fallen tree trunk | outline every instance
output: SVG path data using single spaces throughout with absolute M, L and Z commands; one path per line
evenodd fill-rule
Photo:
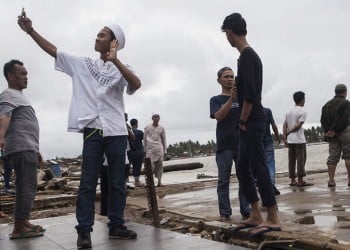
M 191 170 L 201 168 L 203 168 L 203 164 L 199 162 L 194 162 L 192 163 L 186 163 L 178 164 L 168 165 L 163 167 L 163 172 L 177 171 L 186 170 Z

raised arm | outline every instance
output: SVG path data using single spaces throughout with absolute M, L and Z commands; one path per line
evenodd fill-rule
M 224 105 L 214 114 L 214 118 L 218 121 L 221 121 L 227 116 L 231 109 L 233 101 L 237 99 L 237 90 L 236 86 L 234 86 L 231 91 L 231 95 L 230 97 Z
M 51 56 L 56 58 L 57 53 L 57 49 L 55 45 L 54 45 L 43 37 L 36 31 L 33 28 L 31 19 L 29 19 L 24 11 L 23 10 L 20 16 L 18 16 L 18 24 L 22 30 L 32 37 L 32 38 L 41 48 Z
M 139 78 L 121 62 L 117 57 L 117 53 L 118 41 L 114 39 L 111 43 L 110 47 L 110 51 L 107 55 L 107 60 L 111 61 L 119 70 L 128 83 L 128 87 L 131 91 L 135 91 L 141 87 L 141 82 Z

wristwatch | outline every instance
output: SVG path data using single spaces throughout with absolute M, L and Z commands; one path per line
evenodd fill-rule
M 246 121 L 245 121 L 241 119 L 239 119 L 238 123 L 241 125 L 246 125 Z

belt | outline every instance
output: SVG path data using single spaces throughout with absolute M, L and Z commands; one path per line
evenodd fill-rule
M 99 129 L 95 129 L 91 128 L 90 129 L 94 130 L 92 131 L 83 139 L 86 140 L 96 133 L 99 133 L 102 137 L 103 135 L 103 130 Z

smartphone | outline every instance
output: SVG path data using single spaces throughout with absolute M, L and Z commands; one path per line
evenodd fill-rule
M 24 7 L 22 8 L 21 17 L 26 17 L 26 13 L 25 12 Z

